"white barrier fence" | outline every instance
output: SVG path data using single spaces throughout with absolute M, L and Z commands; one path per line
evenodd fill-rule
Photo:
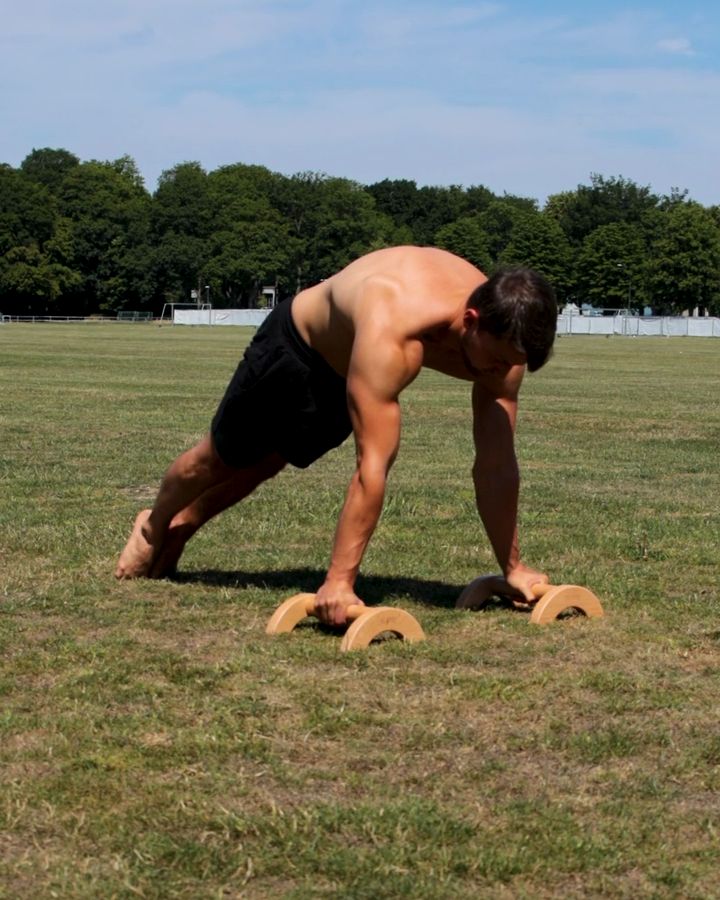
M 216 326 L 225 325 L 260 326 L 271 310 L 265 309 L 174 309 L 173 314 L 173 325 L 211 325 Z
M 685 336 L 720 337 L 720 318 L 702 317 L 663 317 L 613 316 L 589 316 L 561 314 L 558 318 L 557 333 L 563 335 L 615 335 L 638 336 Z M 173 323 L 180 325 L 223 325 L 260 326 L 270 310 L 248 309 L 175 309 Z
M 557 333 L 563 335 L 577 335 L 581 334 L 594 335 L 659 336 L 683 336 L 720 337 L 720 318 L 714 317 L 651 317 L 629 316 L 591 316 L 562 314 L 558 318 Z
M 617 316 L 595 316 L 560 314 L 557 323 L 557 334 L 562 335 L 595 335 L 720 337 L 720 317 L 661 317 Z M 173 314 L 173 325 L 230 325 L 259 327 L 271 311 L 267 309 L 174 309 Z M 113 317 L 33 316 L 28 317 L 0 315 L 0 323 L 105 323 L 120 321 Z

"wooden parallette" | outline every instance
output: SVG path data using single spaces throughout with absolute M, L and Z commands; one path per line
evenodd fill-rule
M 352 623 L 344 635 L 340 648 L 343 652 L 367 647 L 371 641 L 383 632 L 393 632 L 404 640 L 412 643 L 424 640 L 425 635 L 418 621 L 406 611 L 390 607 L 367 607 L 359 605 L 353 605 L 347 608 L 347 617 Z M 266 634 L 290 633 L 303 618 L 315 615 L 315 593 L 301 593 L 288 598 L 278 607 L 266 626 Z
M 508 597 L 519 609 L 532 609 L 530 621 L 535 624 L 546 624 L 554 620 L 565 610 L 574 609 L 590 618 L 602 617 L 604 613 L 599 600 L 589 589 L 574 585 L 535 584 L 532 591 L 539 600 L 532 606 L 516 595 L 501 575 L 491 575 L 477 578 L 464 589 L 456 603 L 456 608 L 482 609 L 493 596 Z

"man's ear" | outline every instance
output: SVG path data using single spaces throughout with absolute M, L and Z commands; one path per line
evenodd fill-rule
M 480 318 L 480 315 L 478 310 L 474 308 L 466 308 L 463 315 L 463 324 L 467 330 L 476 328 Z

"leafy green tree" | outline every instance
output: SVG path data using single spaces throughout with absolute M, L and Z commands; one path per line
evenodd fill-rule
M 370 185 L 364 189 L 374 198 L 377 210 L 391 219 L 398 226 L 404 226 L 408 229 L 409 243 L 414 242 L 414 235 L 413 226 L 418 214 L 418 189 L 415 181 L 402 179 L 392 180 L 387 179 Z
M 317 173 L 308 172 L 295 174 L 283 184 L 281 193 L 276 198 L 277 207 L 289 223 L 291 234 L 297 241 L 294 262 L 294 277 L 288 286 L 292 292 L 325 279 L 354 259 L 370 251 L 398 243 L 398 230 L 391 219 L 377 210 L 373 197 L 360 185 L 347 179 L 330 177 Z
M 557 220 L 572 245 L 580 246 L 585 238 L 600 226 L 616 222 L 639 223 L 646 213 L 659 205 L 661 199 L 650 191 L 650 187 L 642 187 L 621 176 L 607 178 L 598 174 L 591 174 L 591 185 L 579 185 L 575 191 L 550 195 L 543 211 Z
M 154 265 L 160 292 L 167 302 L 189 302 L 191 290 L 203 289 L 206 277 L 203 273 L 209 257 L 211 235 L 215 224 L 208 175 L 198 162 L 184 162 L 162 173 L 151 204 L 151 229 L 154 247 Z
M 476 214 L 481 212 L 489 206 L 497 197 L 491 190 L 483 185 L 472 185 L 465 190 L 464 199 L 464 211 L 466 215 Z
M 78 278 L 62 249 L 67 249 L 67 229 L 57 213 L 55 202 L 45 186 L 29 178 L 22 172 L 6 166 L 0 166 L 0 308 L 5 314 L 20 315 L 58 312 L 57 306 L 64 292 L 77 284 Z
M 484 185 L 475 185 L 465 189 L 458 186 L 441 187 L 437 186 L 418 187 L 414 181 L 386 179 L 364 188 L 374 198 L 378 210 L 391 218 L 396 225 L 407 230 L 402 235 L 405 243 L 411 243 L 432 245 L 439 230 L 461 218 L 470 216 L 483 210 L 495 199 L 495 195 Z
M 58 202 L 61 213 L 72 225 L 72 268 L 81 275 L 81 284 L 70 299 L 77 311 L 92 312 L 97 310 L 112 311 L 123 309 L 151 309 L 156 303 L 150 235 L 150 198 L 127 163 L 127 157 L 113 163 L 93 161 L 81 164 L 67 174 L 61 183 L 58 192 Z
M 489 272 L 492 268 L 492 261 L 490 253 L 488 236 L 483 229 L 478 216 L 463 216 L 438 230 L 434 242 L 435 246 L 449 251 L 463 258 L 484 272 Z
M 527 208 L 508 198 L 504 197 L 493 200 L 478 216 L 480 225 L 487 236 L 488 248 L 494 269 L 496 267 L 510 241 L 514 226 L 522 216 L 527 213 Z
M 538 271 L 547 277 L 553 285 L 559 301 L 567 299 L 572 287 L 572 252 L 568 241 L 556 220 L 535 210 L 535 211 L 517 211 L 510 235 L 510 240 L 501 253 L 499 261 L 502 265 L 527 266 Z
M 576 261 L 576 302 L 590 302 L 595 307 L 622 309 L 630 307 L 639 308 L 647 302 L 645 271 L 647 260 L 645 239 L 642 227 L 638 224 L 610 223 L 594 230 L 584 241 Z
M 653 243 L 647 269 L 648 284 L 653 306 L 675 314 L 698 307 L 706 307 L 714 314 L 720 313 L 720 228 L 712 212 L 692 201 L 672 207 L 665 215 Z
M 53 261 L 50 255 L 43 252 L 35 245 L 23 245 L 12 248 L 0 261 L 0 294 L 8 302 L 3 304 L 4 314 L 25 315 L 43 315 L 58 313 L 57 302 L 62 295 L 76 287 L 80 282 L 81 278 L 79 274 L 68 267 Z
M 431 245 L 437 233 L 442 227 L 455 221 L 466 214 L 466 200 L 465 193 L 462 187 L 455 185 L 445 186 L 424 186 L 418 190 L 416 209 L 412 227 L 417 243 L 421 245 Z
M 159 235 L 169 232 L 204 237 L 208 236 L 212 223 L 212 210 L 209 195 L 207 174 L 199 162 L 182 162 L 163 172 L 158 180 L 158 185 L 153 196 L 153 231 Z
M 229 306 L 253 307 L 264 284 L 278 285 L 283 275 L 291 271 L 299 240 L 292 236 L 290 224 L 272 204 L 277 179 L 283 178 L 263 167 L 237 164 L 217 169 L 208 177 L 208 190 L 214 225 L 209 241 L 208 261 L 204 271 L 214 296 Z
M 20 172 L 4 164 L 0 168 L 0 255 L 5 254 L 14 247 L 34 244 L 40 247 L 53 235 L 55 211 L 51 198 L 46 188 L 28 179 Z
M 258 223 L 250 220 L 238 220 L 230 230 L 216 232 L 210 240 L 210 256 L 204 270 L 206 279 L 211 290 L 214 305 L 237 308 L 254 307 L 264 284 L 276 285 L 278 281 L 277 273 L 288 264 L 289 233 L 279 216 L 271 214 L 262 221 L 262 227 L 258 227 Z
M 132 184 L 139 190 L 145 191 L 145 186 L 143 177 L 134 159 L 130 156 L 126 154 L 117 159 L 104 164 L 108 165 L 128 182 Z
M 499 197 L 483 185 L 419 186 L 409 179 L 387 180 L 363 187 L 347 179 L 306 172 L 288 178 L 263 167 L 235 164 L 207 174 L 197 162 L 183 162 L 164 172 L 152 199 L 133 159 L 126 155 L 112 161 L 83 163 L 67 149 L 35 148 L 17 170 L 0 163 L 0 307 L 15 313 L 61 311 L 77 313 L 127 308 L 158 309 L 164 299 L 187 300 L 191 292 L 209 283 L 214 304 L 253 305 L 263 284 L 275 284 L 283 295 L 324 279 L 362 254 L 385 246 L 410 243 L 440 246 L 462 256 L 490 274 L 498 264 L 527 264 L 547 274 L 561 297 L 571 296 L 602 306 L 651 305 L 669 312 L 704 305 L 720 313 L 720 207 L 701 208 L 677 188 L 661 197 L 623 177 L 591 176 L 590 184 L 550 196 L 541 214 L 534 199 L 508 195 Z
M 23 161 L 20 166 L 21 170 L 30 180 L 43 185 L 52 193 L 56 193 L 65 176 L 80 164 L 79 158 L 67 150 L 61 149 L 43 148 L 33 150 Z
M 670 209 L 677 205 L 688 202 L 688 193 L 687 189 L 681 189 L 677 187 L 672 187 L 669 195 L 664 195 L 659 198 L 658 209 L 665 211 Z
M 343 178 L 327 178 L 315 186 L 319 191 L 320 206 L 317 231 L 307 236 L 306 249 L 310 261 L 314 262 L 314 272 L 308 271 L 311 280 L 315 282 L 332 274 L 363 254 L 395 243 L 395 230 L 391 220 L 379 213 L 374 204 L 359 184 Z

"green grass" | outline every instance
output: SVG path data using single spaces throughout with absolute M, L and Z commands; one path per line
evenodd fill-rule
M 526 615 L 498 606 L 478 614 L 452 609 L 457 593 L 477 574 L 497 570 L 472 501 L 469 386 L 425 372 L 405 394 L 403 442 L 383 517 L 365 561 L 359 593 L 369 602 L 402 605 L 421 620 L 429 640 L 413 647 L 389 640 L 354 654 L 340 654 L 338 636 L 311 624 L 274 639 L 264 636 L 264 623 L 282 598 L 319 585 L 354 454 L 349 444 L 306 471 L 287 470 L 239 507 L 214 521 L 190 543 L 176 581 L 116 583 L 111 573 L 136 511 L 151 500 L 166 464 L 203 434 L 250 331 L 95 325 L 0 326 L 0 897 L 392 898 L 718 897 L 717 860 L 720 849 L 720 602 L 718 584 L 720 465 L 720 342 L 701 339 L 562 338 L 550 366 L 525 381 L 518 442 L 523 474 L 521 536 L 525 561 L 545 569 L 554 581 L 587 584 L 602 600 L 607 618 L 531 626 Z

